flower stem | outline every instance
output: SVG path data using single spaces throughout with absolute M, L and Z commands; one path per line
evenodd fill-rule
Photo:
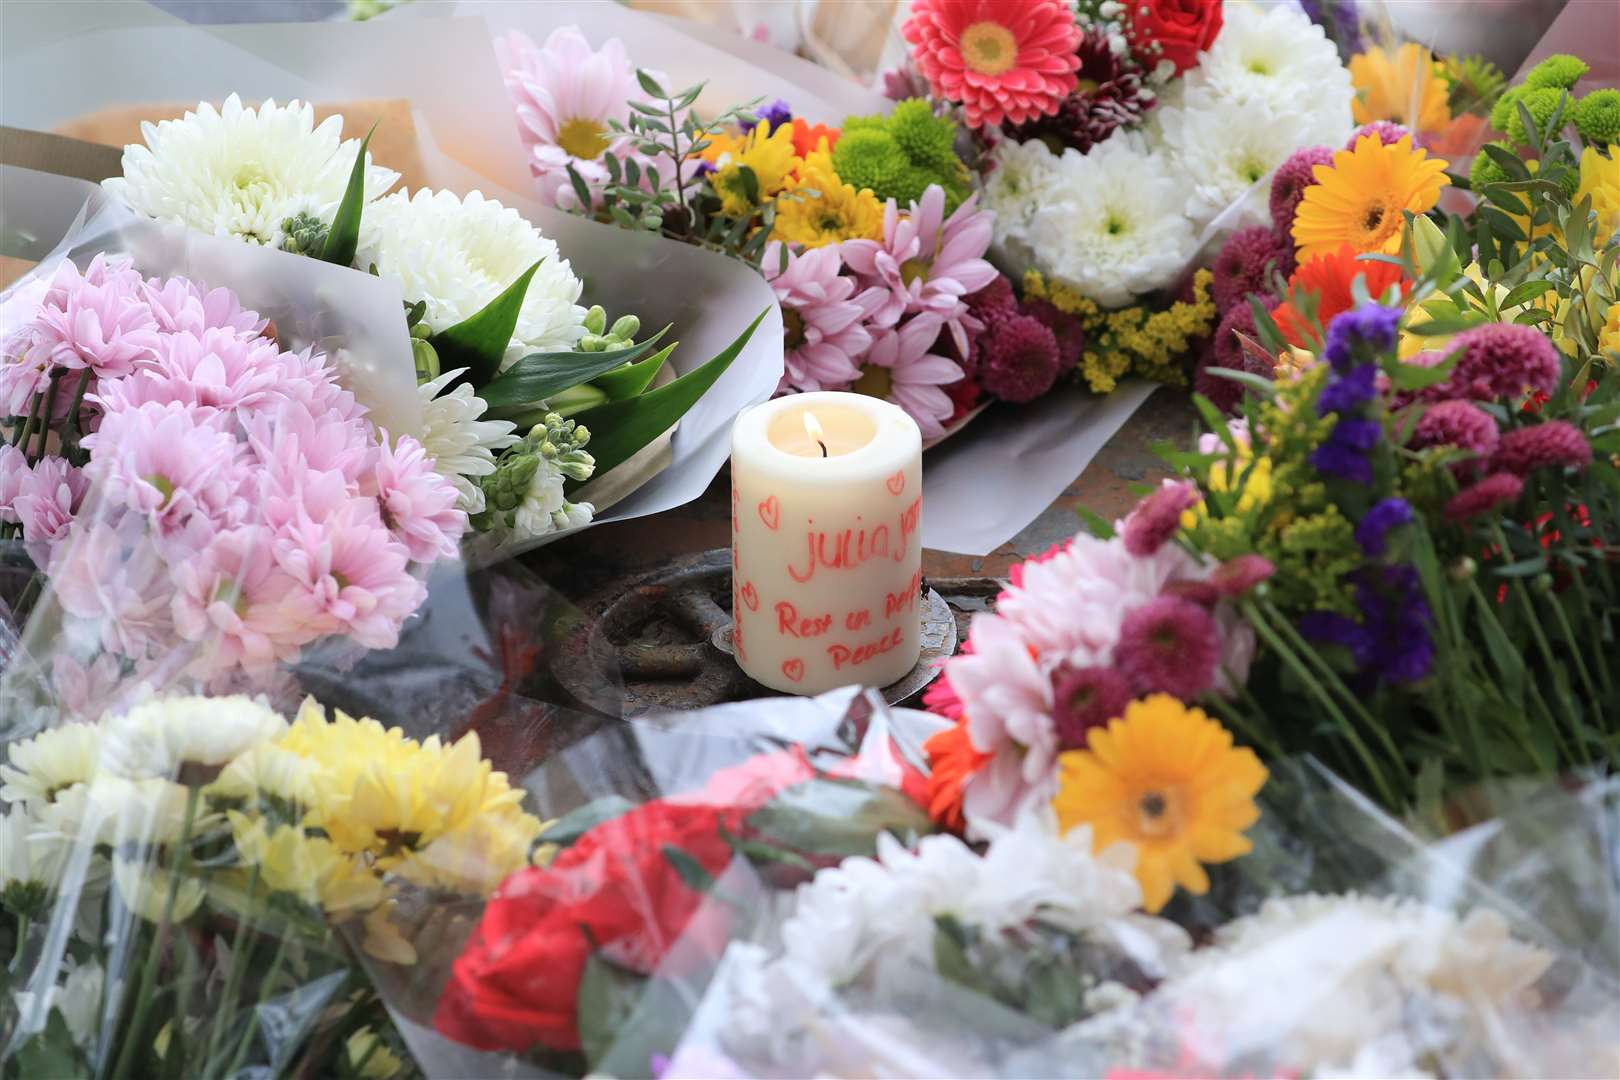
M 138 1044 L 146 1043 L 144 1031 L 153 1002 L 157 970 L 161 963 L 185 863 L 187 859 L 200 790 L 196 785 L 187 788 L 187 803 L 179 840 L 176 849 L 175 865 L 171 870 L 164 907 L 143 967 L 137 993 L 134 1017 L 124 1034 L 124 1041 L 113 1072 L 114 1080 L 122 1080 L 133 1066 Z
M 225 1019 L 234 1012 L 242 975 L 246 962 L 243 952 L 246 936 L 251 926 L 251 918 L 244 917 L 238 921 L 231 945 L 231 968 L 221 1000 L 221 1008 L 215 1013 L 211 1028 L 204 1063 L 212 1062 L 224 1036 Z M 250 912 L 257 891 L 261 867 L 255 862 L 249 879 L 247 908 Z
M 229 1064 L 219 1076 L 230 1077 L 237 1075 L 251 1047 L 253 1038 L 257 1032 L 259 1018 L 256 1008 L 250 1012 L 246 1027 Z M 261 988 L 271 988 L 278 977 L 284 964 L 288 940 L 288 936 L 283 935 L 279 939 L 269 970 L 261 984 Z
M 29 460 L 33 465 L 46 456 L 50 435 L 50 426 L 55 407 L 55 403 L 59 389 L 62 373 L 58 370 L 51 375 L 46 398 L 43 417 L 40 423 L 38 456 Z M 25 440 L 24 449 L 26 455 L 27 445 Z
M 12 433 L 11 446 L 16 447 L 21 446 L 26 453 L 26 440 L 31 436 L 33 424 L 38 420 L 40 410 L 43 404 L 43 396 L 36 391 L 33 396 L 29 415 L 23 425 Z
M 1527 620 L 1531 634 L 1546 664 L 1549 677 L 1558 671 L 1560 666 L 1552 651 L 1534 607 L 1525 590 L 1526 586 L 1522 579 L 1509 585 L 1509 592 L 1515 596 Z M 1567 719 L 1582 758 L 1589 764 L 1590 758 L 1581 739 L 1580 723 L 1567 697 L 1559 695 L 1560 711 Z M 1512 550 L 1501 527 L 1499 523 L 1493 527 L 1494 538 L 1506 560 L 1512 558 Z

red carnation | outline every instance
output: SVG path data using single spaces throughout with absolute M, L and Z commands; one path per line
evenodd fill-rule
M 1178 75 L 1197 64 L 1199 53 L 1207 49 L 1216 39 L 1223 25 L 1222 0 L 1126 0 L 1134 53 L 1151 69 L 1160 59 L 1171 60 Z

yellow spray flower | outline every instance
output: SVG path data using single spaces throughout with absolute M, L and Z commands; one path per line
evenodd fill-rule
M 775 239 L 809 248 L 815 248 L 849 239 L 881 239 L 883 227 L 883 208 L 870 189 L 859 191 L 839 178 L 825 149 L 826 142 L 823 138 L 821 148 L 806 157 L 795 180 L 778 203 L 773 235 Z
M 1358 253 L 1379 252 L 1393 254 L 1400 249 L 1405 210 L 1424 214 L 1437 203 L 1441 189 L 1450 182 L 1444 171 L 1447 163 L 1413 147 L 1410 134 L 1393 144 L 1385 145 L 1375 134 L 1358 138 L 1353 150 L 1335 151 L 1332 164 L 1314 166 L 1315 183 L 1305 189 L 1292 229 L 1301 263 L 1320 255 L 1331 255 L 1347 243 Z
M 1197 895 L 1207 891 L 1210 883 L 1202 865 L 1227 861 L 1249 852 L 1253 845 L 1242 833 L 1260 817 L 1253 799 L 1269 775 L 1252 750 L 1234 748 L 1231 734 L 1201 711 L 1162 693 L 1128 704 L 1124 717 L 1088 733 L 1088 749 L 1065 752 L 1060 758 L 1060 788 L 1052 803 L 1064 833 L 1081 824 L 1092 825 L 1094 850 L 1101 851 L 1121 841 L 1134 845 L 1138 853 L 1136 873 L 1147 912 L 1161 911 L 1177 884 Z
M 1616 302 L 1608 307 L 1604 324 L 1599 330 L 1598 339 L 1598 347 L 1600 351 L 1615 354 L 1620 354 L 1620 302 Z
M 1430 49 L 1410 42 L 1392 50 L 1375 47 L 1351 58 L 1348 66 L 1356 94 L 1352 105 L 1354 121 L 1359 125 L 1385 120 L 1400 124 L 1424 133 L 1440 132 L 1450 125 L 1449 88 Z
M 740 138 L 716 136 L 703 154 L 717 166 L 710 182 L 722 201 L 723 212 L 734 217 L 749 216 L 757 207 L 782 192 L 791 175 L 803 164 L 794 149 L 791 125 L 780 125 L 772 132 L 766 132 L 767 124 L 757 124 L 746 136 Z M 751 199 L 741 173 L 744 166 L 751 170 L 758 188 Z
M 1609 145 L 1605 154 L 1593 147 L 1584 148 L 1580 161 L 1580 183 L 1574 200 L 1577 204 L 1584 198 L 1590 198 L 1597 217 L 1597 246 L 1601 247 L 1602 241 L 1620 231 L 1620 146 Z

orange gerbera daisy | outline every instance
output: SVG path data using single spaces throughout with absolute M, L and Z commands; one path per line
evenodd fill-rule
M 1449 179 L 1445 174 L 1446 162 L 1414 147 L 1410 134 L 1386 146 L 1375 133 L 1359 137 L 1353 149 L 1334 152 L 1332 164 L 1313 167 L 1315 183 L 1305 189 L 1291 230 L 1300 262 L 1332 253 L 1347 243 L 1358 253 L 1394 253 L 1400 248 L 1404 210 L 1422 214 L 1433 208 Z
M 1351 58 L 1348 66 L 1356 93 L 1352 106 L 1354 119 L 1358 125 L 1382 121 L 1391 121 L 1424 133 L 1438 132 L 1450 124 L 1449 88 L 1431 51 L 1421 45 L 1409 43 L 1392 50 L 1374 47 Z
M 965 824 L 963 813 L 963 788 L 966 782 L 992 760 L 993 755 L 982 752 L 972 743 L 968 734 L 966 717 L 962 717 L 951 727 L 938 732 L 925 741 L 924 747 L 930 766 L 928 781 L 929 800 L 927 809 L 932 818 L 953 831 L 960 832 Z
M 1347 244 L 1330 254 L 1318 256 L 1301 264 L 1290 278 L 1286 298 L 1272 313 L 1273 320 L 1287 342 L 1297 348 L 1317 348 L 1321 344 L 1316 327 L 1324 328 L 1338 315 L 1351 309 L 1355 303 L 1351 285 L 1358 276 L 1364 279 L 1368 295 L 1376 299 L 1384 294 L 1390 286 L 1399 283 L 1403 296 L 1413 287 L 1399 266 L 1379 261 L 1360 261 L 1355 250 Z M 1315 296 L 1315 324 L 1304 315 L 1304 299 L 1307 294 Z
M 1143 907 L 1150 913 L 1163 909 L 1177 884 L 1200 896 L 1209 889 L 1209 879 L 1201 864 L 1225 862 L 1251 851 L 1253 845 L 1242 833 L 1258 820 L 1260 812 L 1253 799 L 1269 775 L 1252 750 L 1234 748 L 1231 734 L 1201 711 L 1165 694 L 1156 694 L 1127 706 L 1124 717 L 1087 733 L 1089 749 L 1066 752 L 1059 759 L 1060 787 L 1052 802 L 1064 833 L 1081 824 L 1092 826 L 1094 850 L 1101 851 L 1123 841 L 1137 848 L 1136 876 L 1143 893 Z

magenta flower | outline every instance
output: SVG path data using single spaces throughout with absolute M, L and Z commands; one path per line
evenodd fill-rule
M 790 390 L 812 391 L 846 386 L 861 375 L 856 361 L 870 346 L 872 337 L 865 323 L 884 300 L 883 290 L 869 287 L 858 292 L 855 278 L 841 274 L 843 265 L 837 245 L 815 248 L 796 255 L 789 249 L 785 268 L 781 261 L 782 245 L 773 241 L 767 248 L 762 265 L 782 307 L 785 336 L 785 369 L 778 392 Z
M 1285 281 L 1295 270 L 1294 244 L 1288 235 L 1263 226 L 1254 226 L 1234 232 L 1226 241 L 1214 263 L 1211 293 L 1218 313 L 1224 315 L 1236 304 L 1246 304 L 1249 294 L 1273 295 L 1272 285 L 1274 275 L 1280 274 Z
M 359 502 L 350 502 L 325 521 L 318 522 L 304 516 L 279 532 L 274 543 L 275 560 L 293 582 L 282 602 L 281 613 L 303 643 L 332 634 L 346 634 L 366 648 L 393 648 L 397 643 L 402 622 L 426 597 L 426 587 L 408 572 L 409 554 L 390 534 L 376 511 Z
M 418 440 L 404 435 L 391 447 L 384 431 L 372 474 L 362 480 L 361 492 L 376 498 L 383 524 L 407 550 L 412 560 L 424 563 L 457 557 L 459 541 L 467 526 L 467 515 L 455 507 L 460 494 L 448 479 L 439 474 Z
M 1526 394 L 1538 391 L 1549 395 L 1556 389 L 1561 367 L 1558 352 L 1545 334 L 1534 326 L 1498 323 L 1484 325 L 1457 335 L 1450 344 L 1450 352 L 1461 349 L 1462 353 L 1445 382 L 1421 392 L 1425 399 L 1467 398 L 1478 401 L 1504 400 L 1517 405 Z
M 1508 472 L 1496 472 L 1462 490 L 1448 500 L 1444 507 L 1445 514 L 1454 521 L 1463 522 L 1493 511 L 1518 499 L 1523 492 L 1524 482 L 1520 477 Z
M 1086 748 L 1089 730 L 1104 727 L 1112 720 L 1121 717 L 1132 696 L 1128 681 L 1117 671 L 1109 667 L 1064 668 L 1056 672 L 1054 682 L 1054 724 L 1060 747 L 1067 750 Z
M 1410 446 L 1415 449 L 1438 446 L 1456 448 L 1472 452 L 1480 459 L 1487 458 L 1495 451 L 1500 437 L 1496 421 L 1472 402 L 1454 399 L 1438 403 L 1428 408 L 1419 420 L 1413 432 Z M 1477 474 L 1478 461 L 1458 461 L 1452 467 L 1459 475 L 1469 476 Z
M 855 385 L 857 391 L 884 398 L 903 408 L 918 424 L 924 438 L 936 438 L 944 434 L 943 422 L 952 416 L 955 407 L 941 386 L 962 380 L 963 370 L 953 361 L 932 351 L 939 339 L 943 323 L 942 316 L 929 312 L 913 316 L 898 328 L 880 331 L 867 354 L 863 373 Z
M 873 317 L 878 326 L 891 326 L 906 312 L 930 312 L 940 316 L 950 332 L 960 355 L 967 355 L 969 347 L 965 296 L 989 285 L 998 274 L 983 257 L 992 241 L 994 214 L 975 209 L 976 196 L 968 198 L 948 219 L 943 219 L 945 192 L 937 185 L 930 185 L 919 202 L 903 215 L 892 198 L 885 209 L 884 241 L 848 240 L 841 244 L 845 262 L 865 279 L 888 290 L 888 297 Z
M 1540 468 L 1563 468 L 1584 469 L 1591 464 L 1593 456 L 1591 445 L 1580 429 L 1567 421 L 1555 420 L 1533 426 L 1514 430 L 1502 436 L 1492 463 L 1493 468 L 1523 477 Z
M 1124 616 L 1114 654 L 1116 665 L 1129 682 L 1133 692 L 1140 695 L 1163 691 L 1187 702 L 1214 687 L 1222 650 L 1221 634 L 1214 617 L 1206 608 L 1185 598 L 1164 595 L 1134 609 Z
M 1123 539 L 1126 550 L 1133 556 L 1142 557 L 1153 555 L 1176 534 L 1180 527 L 1182 514 L 1202 501 L 1196 485 L 1186 482 L 1166 481 L 1161 487 L 1140 501 L 1124 522 Z
M 171 609 L 174 628 L 181 639 L 201 645 L 200 654 L 190 670 L 204 680 L 237 665 L 258 672 L 280 661 L 295 659 L 305 638 L 299 625 L 287 619 L 280 605 L 294 583 L 278 567 L 273 556 L 273 533 L 261 526 L 245 526 L 216 533 L 193 559 L 178 561 L 172 566 L 175 588 Z
M 983 335 L 978 342 L 979 361 L 976 374 L 985 390 L 994 397 L 1013 403 L 1027 403 L 1051 389 L 1059 375 L 1060 363 L 1058 343 L 1051 329 L 1032 316 L 1014 315 Z

